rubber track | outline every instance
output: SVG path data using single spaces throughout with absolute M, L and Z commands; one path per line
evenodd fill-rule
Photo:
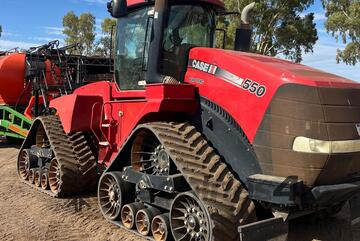
M 211 217 L 213 226 L 212 235 L 214 241 L 233 240 L 239 240 L 238 226 L 256 221 L 255 205 L 248 197 L 248 193 L 242 186 L 240 182 L 235 178 L 226 165 L 215 151 L 195 128 L 189 124 L 185 123 L 175 123 L 157 122 L 155 123 L 145 124 L 139 127 L 149 129 L 155 134 L 162 143 L 176 165 L 178 169 L 183 175 L 193 190 L 207 208 Z
M 55 157 L 58 161 L 62 172 L 60 186 L 58 193 L 56 194 L 48 190 L 45 191 L 26 181 L 22 180 L 25 183 L 42 192 L 54 197 L 62 197 L 80 193 L 93 189 L 96 185 L 98 178 L 98 173 L 96 160 L 85 136 L 81 131 L 73 134 L 66 134 L 63 129 L 61 122 L 57 116 L 46 116 L 37 118 L 35 121 L 40 121 L 43 126 L 52 148 Z M 27 148 L 31 148 L 28 145 Z

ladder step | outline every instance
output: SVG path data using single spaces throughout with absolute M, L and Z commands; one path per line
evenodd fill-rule
M 101 146 L 105 146 L 105 147 L 110 145 L 109 142 L 105 141 L 103 142 L 99 142 L 100 147 Z

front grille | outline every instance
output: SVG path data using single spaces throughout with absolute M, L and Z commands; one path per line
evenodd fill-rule
M 253 144 L 258 158 L 264 174 L 287 177 L 288 176 L 297 176 L 309 186 L 331 184 L 344 182 L 350 176 L 357 172 L 360 172 L 360 153 L 334 154 L 333 155 L 295 152 L 291 148 L 296 137 L 301 136 L 324 141 L 353 140 L 360 138 L 355 125 L 360 122 L 360 89 L 331 88 L 306 86 L 289 84 L 281 87 L 274 97 L 267 111 L 259 128 Z

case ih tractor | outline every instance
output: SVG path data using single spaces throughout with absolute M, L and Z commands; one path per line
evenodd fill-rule
M 8 51 L 0 52 L 0 136 L 5 136 L 8 140 L 17 142 L 26 137 L 30 128 L 33 119 L 40 115 L 50 114 L 49 101 L 60 96 L 72 93 L 72 91 L 78 87 L 95 81 L 111 79 L 110 67 L 112 64 L 109 58 L 89 57 L 70 54 L 78 45 L 59 47 L 59 41 L 53 41 L 37 47 L 30 48 L 28 51 L 22 52 L 15 49 Z
M 301 65 L 278 59 L 249 53 L 214 48 L 216 17 L 225 13 L 223 2 L 215 0 L 181 1 L 157 0 L 153 1 L 133 0 L 114 0 L 107 6 L 113 17 L 118 18 L 114 70 L 114 80 L 94 83 L 76 89 L 74 93 L 52 100 L 49 105 L 57 114 L 36 118 L 20 151 L 17 165 L 20 180 L 54 197 L 63 197 L 89 190 L 98 182 L 98 197 L 100 210 L 106 219 L 115 224 L 159 241 L 174 239 L 178 241 L 201 240 L 266 240 L 287 233 L 287 220 L 315 212 L 335 213 L 350 199 L 353 218 L 359 217 L 360 164 L 360 85 L 355 82 Z M 247 14 L 253 4 L 245 8 L 242 17 L 244 23 L 237 31 L 235 50 L 246 50 L 249 46 L 250 28 L 247 22 Z

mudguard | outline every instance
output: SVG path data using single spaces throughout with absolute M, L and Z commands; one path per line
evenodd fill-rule
M 198 129 L 207 139 L 216 150 L 221 150 L 220 155 L 226 160 L 227 164 L 231 167 L 233 172 L 247 187 L 248 182 L 247 177 L 256 174 L 262 173 L 261 169 L 255 154 L 244 133 L 241 128 L 231 116 L 219 106 L 210 100 L 202 97 L 200 98 L 201 106 L 199 111 L 195 116 L 195 125 Z
M 94 95 L 95 96 L 86 95 L 88 96 L 82 95 L 73 94 L 71 95 L 65 96 L 52 100 L 49 107 L 56 109 L 58 117 L 59 116 L 65 131 L 67 134 L 75 132 L 92 130 L 93 126 L 100 126 L 101 110 L 104 102 L 102 97 Z

